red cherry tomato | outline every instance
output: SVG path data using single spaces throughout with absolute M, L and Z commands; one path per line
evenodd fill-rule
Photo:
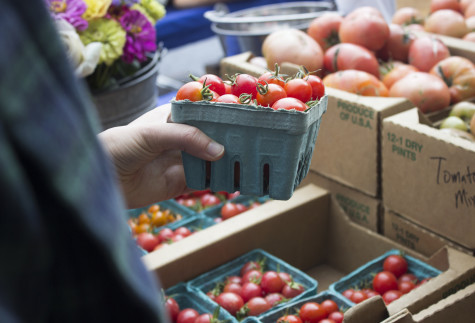
M 174 235 L 174 231 L 172 229 L 168 228 L 164 228 L 160 230 L 157 235 L 158 238 L 160 243 L 167 242 L 167 241 L 171 240 Z
M 195 309 L 191 308 L 186 308 L 182 310 L 181 310 L 178 315 L 177 318 L 176 323 L 194 323 L 195 319 L 199 316 L 199 314 Z
M 388 271 L 393 273 L 396 277 L 397 278 L 406 273 L 408 269 L 408 265 L 407 261 L 403 256 L 399 255 L 388 255 L 390 256 L 386 257 L 383 263 L 383 270 Z
M 302 323 L 302 321 L 299 317 L 299 316 L 291 314 L 287 314 L 289 315 L 285 315 L 279 318 L 278 317 L 277 323 Z
M 171 297 L 167 297 L 165 303 L 165 308 L 167 311 L 170 317 L 172 322 L 175 322 L 180 311 L 180 309 L 178 304 L 175 299 Z
M 176 236 L 178 234 L 184 236 L 182 237 L 187 237 L 192 234 L 191 230 L 186 227 L 182 226 L 183 227 L 179 227 L 173 231 Z
M 221 211 L 220 213 L 224 221 L 239 214 L 242 212 L 237 205 L 237 204 L 230 202 L 226 202 L 221 209 Z
M 246 305 L 248 309 L 247 316 L 256 316 L 261 314 L 267 311 L 271 308 L 271 305 L 267 302 L 265 298 L 261 297 L 254 297 L 247 302 Z
M 229 103 L 240 104 L 239 97 L 235 96 L 237 95 L 229 94 L 224 94 L 217 98 L 216 102 L 227 103 Z
M 301 284 L 294 282 L 290 282 L 292 283 L 286 283 L 282 289 L 281 293 L 282 293 L 284 297 L 289 299 L 292 298 L 293 298 L 301 294 L 305 291 L 305 287 Z
M 325 309 L 328 314 L 335 312 L 339 310 L 338 304 L 334 301 L 331 299 L 327 299 L 322 302 L 321 301 L 321 306 Z
M 305 111 L 310 107 L 300 100 L 292 97 L 286 97 L 288 98 L 283 98 L 277 101 L 272 105 L 272 109 L 277 110 L 281 109 L 290 110 Z
M 213 315 L 209 313 L 205 313 L 200 315 L 195 319 L 194 323 L 209 323 L 213 322 Z
M 222 79 L 218 76 L 213 74 L 205 74 L 199 78 L 199 82 L 206 85 L 209 85 L 209 89 L 215 91 L 220 96 L 227 93 L 226 92 L 225 86 Z
M 149 252 L 153 251 L 153 250 L 159 242 L 159 238 L 153 234 L 148 232 L 142 232 L 137 235 L 137 244 L 145 250 Z
M 285 299 L 283 295 L 280 293 L 270 293 L 266 295 L 265 294 L 265 298 L 269 304 L 273 307 L 274 306 L 279 302 L 283 301 Z
M 252 96 L 252 99 L 255 99 L 257 95 L 257 78 L 251 75 L 247 74 L 238 74 L 235 79 L 231 86 L 231 93 L 239 97 L 242 94 L 248 94 Z
M 223 289 L 223 292 L 233 292 L 237 294 L 241 294 L 242 287 L 241 284 L 231 282 L 226 284 Z
M 321 320 L 327 317 L 328 313 L 325 310 L 319 303 L 315 302 L 305 302 L 301 307 L 299 313 L 300 319 L 304 322 L 313 323 L 317 323 Z
M 292 79 L 286 82 L 284 88 L 287 95 L 289 97 L 297 98 L 303 102 L 307 102 L 311 100 L 312 96 L 312 87 L 308 82 L 303 79 L 295 78 L 297 79 Z
M 282 89 L 285 85 L 285 81 L 283 77 L 283 76 L 278 73 L 278 70 L 277 70 L 273 72 L 266 72 L 259 77 L 258 79 L 258 83 L 262 85 L 269 84 L 276 84 L 282 87 Z
M 244 302 L 246 302 L 255 297 L 260 296 L 261 296 L 263 291 L 260 285 L 256 283 L 252 282 L 247 282 L 242 285 L 242 287 L 240 293 L 239 293 L 242 298 Z
M 344 318 L 344 314 L 342 312 L 338 311 L 337 312 L 333 312 L 329 314 L 328 318 L 333 320 L 336 323 L 342 323 Z
M 349 299 L 353 302 L 357 304 L 360 303 L 368 298 L 367 294 L 364 292 L 360 290 L 355 290 L 351 295 Z
M 237 294 L 228 292 L 226 293 L 222 293 L 218 296 L 216 297 L 216 301 L 220 306 L 226 310 L 232 315 L 236 315 L 237 311 L 244 305 L 244 302 L 241 296 Z
M 209 193 L 206 194 L 202 196 L 201 195 L 200 201 L 203 207 L 207 207 L 216 205 L 220 203 L 221 203 L 221 201 L 218 197 L 213 194 Z
M 240 274 L 241 277 L 249 271 L 254 270 L 256 270 L 261 271 L 262 269 L 260 262 L 256 261 L 248 261 L 241 267 Z
M 259 85 L 257 94 L 256 99 L 258 104 L 265 107 L 270 107 L 278 100 L 287 97 L 286 92 L 282 86 L 275 84 L 270 83 L 265 85 Z
M 397 290 L 398 286 L 397 281 L 397 279 L 393 273 L 388 271 L 381 271 L 374 276 L 373 281 L 373 288 L 374 290 L 382 295 L 383 294 L 387 291 L 390 290 Z
M 208 91 L 204 90 L 203 84 L 197 81 L 193 81 L 183 84 L 177 92 L 175 99 L 178 100 L 189 100 L 194 102 L 204 100 L 208 100 L 208 101 L 212 99 L 212 94 Z
M 262 274 L 260 285 L 262 289 L 266 294 L 268 293 L 281 292 L 285 284 L 277 272 L 273 271 L 267 271 Z
M 415 288 L 416 284 L 412 281 L 399 281 L 398 284 L 398 290 L 402 292 L 404 294 L 406 294 L 411 291 L 411 290 Z
M 243 284 L 247 282 L 254 281 L 261 279 L 263 274 L 262 273 L 261 271 L 254 269 L 253 270 L 247 271 L 242 277 L 242 282 Z
M 312 88 L 312 93 L 311 100 L 318 100 L 325 95 L 325 88 L 323 82 L 321 78 L 315 75 L 308 75 L 305 79 L 310 85 Z
M 397 290 L 387 290 L 382 296 L 383 299 L 386 304 L 389 304 L 395 300 L 401 297 L 403 294 L 401 291 Z

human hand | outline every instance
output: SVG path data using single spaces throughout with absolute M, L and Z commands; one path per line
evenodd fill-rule
M 171 106 L 167 104 L 156 108 L 138 118 L 128 125 L 107 129 L 98 135 L 99 139 L 110 156 L 115 167 L 128 209 L 142 207 L 155 202 L 166 200 L 191 191 L 186 185 L 181 155 L 181 151 L 185 151 L 190 154 L 202 159 L 212 161 L 220 159 L 224 153 L 224 147 L 211 139 L 198 129 L 188 125 L 171 123 L 169 120 L 170 116 Z

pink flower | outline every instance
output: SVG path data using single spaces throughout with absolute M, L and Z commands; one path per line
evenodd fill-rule
M 88 26 L 88 22 L 82 18 L 82 14 L 86 11 L 87 7 L 85 3 L 81 0 L 45 0 L 48 5 L 49 10 L 54 19 L 64 19 L 72 25 L 79 31 L 85 30 Z
M 152 52 L 156 50 L 155 34 L 156 32 L 154 27 L 146 17 L 140 12 L 136 10 L 128 10 L 120 17 L 119 21 L 126 32 L 126 42 L 122 58 L 126 63 L 130 63 L 135 59 L 141 62 L 147 60 L 146 53 L 148 52 Z

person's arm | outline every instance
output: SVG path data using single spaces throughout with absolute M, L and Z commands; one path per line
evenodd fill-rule
M 185 151 L 199 158 L 211 161 L 221 158 L 224 153 L 224 147 L 211 139 L 198 129 L 194 127 L 182 124 L 176 124 L 168 122 L 170 111 L 170 104 L 156 108 L 126 126 L 111 128 L 99 134 L 99 138 L 110 156 L 115 166 L 120 184 L 128 207 L 133 208 L 142 207 L 155 202 L 172 198 L 189 191 L 186 184 L 181 155 L 181 151 Z

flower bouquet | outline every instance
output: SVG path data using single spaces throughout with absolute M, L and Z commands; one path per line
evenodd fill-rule
M 165 7 L 156 0 L 45 0 L 49 10 L 56 23 L 57 28 L 65 46 L 70 60 L 77 75 L 85 78 L 92 93 L 100 92 L 117 87 L 121 80 L 134 74 L 150 62 L 157 51 L 157 44 L 155 28 L 155 23 L 165 15 Z

